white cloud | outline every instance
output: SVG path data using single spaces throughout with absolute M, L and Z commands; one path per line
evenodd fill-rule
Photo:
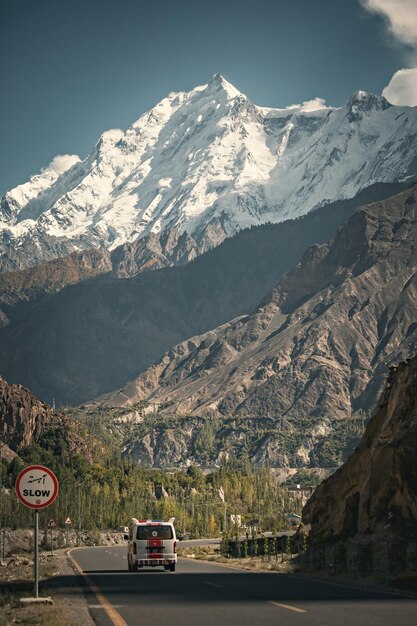
M 310 112 L 318 110 L 328 109 L 332 107 L 327 106 L 323 98 L 317 97 L 311 100 L 305 101 L 301 104 L 295 104 L 287 106 L 284 110 L 290 110 L 297 109 L 301 111 Z
M 397 40 L 408 47 L 408 53 L 406 57 L 411 65 L 415 65 L 415 57 L 417 49 L 417 0 L 360 0 L 363 7 L 370 12 L 379 14 L 385 19 L 388 29 Z M 383 90 L 382 94 L 391 104 L 417 106 L 417 67 L 399 69 L 392 77 L 389 83 Z
M 382 94 L 390 103 L 397 105 L 402 105 L 417 106 L 417 68 L 409 68 L 407 69 L 400 69 L 394 74 L 389 83 L 383 90 Z
M 408 45 L 413 46 L 417 46 L 417 7 L 416 0 L 360 0 L 363 7 L 370 12 L 381 14 L 385 19 L 392 34 L 401 42 Z
M 324 99 L 322 98 L 317 97 L 313 99 L 308 101 L 303 102 L 301 106 L 301 110 L 308 112 L 309 111 L 313 111 L 317 110 L 331 108 L 326 105 L 326 104 Z
M 78 155 L 71 155 L 67 154 L 65 155 L 59 155 L 55 156 L 49 164 L 44 170 L 52 170 L 58 173 L 62 173 L 66 171 L 76 164 L 76 163 L 82 161 Z

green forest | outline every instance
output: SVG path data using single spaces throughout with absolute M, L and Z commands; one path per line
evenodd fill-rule
M 167 471 L 139 468 L 132 459 L 106 455 L 102 449 L 102 459 L 98 459 L 98 447 L 92 463 L 81 455 L 70 456 L 64 448 L 62 440 L 56 439 L 56 433 L 45 433 L 42 441 L 25 449 L 9 464 L 3 460 L 2 474 L 3 490 L 1 496 L 2 525 L 10 527 L 31 526 L 33 513 L 18 502 L 14 490 L 14 483 L 19 472 L 26 464 L 42 464 L 53 470 L 59 481 L 59 496 L 53 504 L 40 512 L 40 524 L 45 526 L 52 517 L 62 527 L 66 518 L 70 517 L 75 529 L 116 529 L 128 524 L 131 517 L 151 519 L 168 519 L 175 516 L 178 533 L 189 537 L 218 536 L 226 528 L 230 531 L 230 515 L 241 515 L 243 524 L 248 524 L 256 518 L 258 530 L 280 530 L 286 527 L 286 514 L 290 512 L 301 513 L 301 501 L 296 491 L 285 489 L 279 483 L 272 470 L 268 468 L 252 469 L 247 461 L 231 460 L 222 464 L 218 470 L 206 473 L 196 466 L 190 466 L 185 470 Z M 219 492 L 224 493 L 224 503 Z
M 6 527 L 22 527 L 32 525 L 32 512 L 17 501 L 14 489 L 15 480 L 21 469 L 28 464 L 42 464 L 53 470 L 59 481 L 59 496 L 51 506 L 40 512 L 40 523 L 45 526 L 52 517 L 61 528 L 67 516 L 71 518 L 75 530 L 99 530 L 116 529 L 126 526 L 132 517 L 165 520 L 175 516 L 178 533 L 192 538 L 215 536 L 231 530 L 231 516 L 240 514 L 243 525 L 249 527 L 255 519 L 257 531 L 278 531 L 288 527 L 287 515 L 291 513 L 301 514 L 302 505 L 302 489 L 312 489 L 320 480 L 314 470 L 302 469 L 282 486 L 271 467 L 253 468 L 249 460 L 249 446 L 245 446 L 239 455 L 232 454 L 215 470 L 203 471 L 194 464 L 182 469 L 164 470 L 140 468 L 133 458 L 120 454 L 123 446 L 132 436 L 132 426 L 116 420 L 124 415 L 124 409 L 87 412 L 79 409 L 69 409 L 64 412 L 67 428 L 49 428 L 31 445 L 18 451 L 19 456 L 10 463 L 3 460 L 1 470 L 1 526 Z M 361 415 L 340 425 L 335 436 L 328 437 L 323 445 L 317 448 L 317 460 L 322 467 L 341 464 L 343 457 L 351 452 L 363 431 L 365 416 Z M 195 457 L 213 468 L 216 454 L 215 445 L 219 423 L 215 421 L 203 423 L 195 444 Z M 171 419 L 152 414 L 136 427 L 135 435 L 167 427 Z M 281 434 L 287 438 L 283 444 L 287 451 L 298 444 L 299 431 Z M 84 453 L 73 449 L 77 440 L 83 443 Z M 263 436 L 263 431 L 255 430 L 253 436 Z M 218 491 L 224 494 L 224 502 Z

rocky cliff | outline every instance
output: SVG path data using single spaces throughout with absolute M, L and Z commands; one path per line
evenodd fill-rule
M 357 449 L 342 467 L 320 484 L 304 508 L 302 521 L 312 525 L 311 534 L 313 540 L 324 541 L 381 531 L 386 534 L 393 534 L 417 540 L 417 468 L 416 461 L 417 439 L 417 356 L 391 369 L 384 391 Z
M 90 454 L 84 441 L 75 433 L 70 430 L 68 420 L 58 412 L 43 402 L 39 400 L 27 389 L 20 385 L 9 385 L 4 379 L 0 378 L 0 436 L 2 443 L 5 447 L 3 451 L 3 456 L 10 459 L 13 455 L 10 451 L 17 453 L 33 443 L 40 443 L 46 434 L 53 433 L 54 438 L 60 438 L 70 454 L 82 453 L 89 458 Z

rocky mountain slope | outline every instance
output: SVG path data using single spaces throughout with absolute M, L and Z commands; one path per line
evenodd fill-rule
M 385 538 L 394 534 L 403 538 L 417 539 L 417 470 L 415 459 L 417 444 L 417 356 L 392 368 L 381 398 L 356 451 L 338 471 L 321 483 L 304 508 L 303 521 L 312 525 L 311 534 L 313 540 L 326 541 L 354 535 L 382 532 Z
M 169 347 L 195 333 L 201 333 L 238 315 L 250 312 L 286 271 L 297 262 L 308 245 L 333 237 L 338 225 L 345 220 L 360 203 L 383 197 L 403 187 L 399 184 L 380 184 L 369 187 L 353 199 L 332 203 L 295 220 L 245 230 L 185 266 L 152 272 L 146 270 L 183 260 L 175 255 L 192 253 L 192 240 L 171 230 L 168 240 L 152 234 L 131 244 L 125 244 L 110 253 L 105 249 L 83 252 L 18 272 L 0 274 L 0 305 L 3 311 L 3 328 L 0 332 L 0 371 L 12 382 L 23 382 L 46 401 L 75 405 L 124 384 L 162 356 Z M 64 289 L 66 283 L 75 283 Z
M 60 441 L 70 455 L 80 453 L 90 459 L 90 454 L 85 441 L 69 428 L 69 423 L 61 414 L 39 400 L 27 389 L 20 385 L 9 385 L 4 379 L 0 378 L 0 433 L 3 458 L 10 460 L 23 449 L 46 438 L 43 442 L 46 448 L 55 447 Z M 59 449 L 54 449 L 55 453 L 59 455 Z
M 165 232 L 157 234 L 153 233 L 122 244 L 110 252 L 104 245 L 99 248 L 84 248 L 77 252 L 73 245 L 65 246 L 61 239 L 62 246 L 54 247 L 42 258 L 42 262 L 38 263 L 39 242 L 28 236 L 22 245 L 11 249 L 0 261 L 0 275 L 8 273 L 20 273 L 21 278 L 17 281 L 30 282 L 33 276 L 38 283 L 38 277 L 50 269 L 54 276 L 58 276 L 60 269 L 59 259 L 71 258 L 80 260 L 80 266 L 84 265 L 85 260 L 88 266 L 88 257 L 94 257 L 97 271 L 93 272 L 92 276 L 112 271 L 118 276 L 123 277 L 132 276 L 142 271 L 146 271 L 184 264 L 195 258 L 201 251 L 194 239 L 185 232 L 181 234 L 175 227 Z M 71 260 L 63 260 L 63 274 L 65 277 L 67 263 L 72 264 Z M 45 270 L 36 271 L 37 265 L 43 265 Z M 79 277 L 80 282 L 86 278 L 82 271 Z M 369 190 L 372 195 L 372 189 L 380 186 L 372 186 Z M 9 278 L 4 285 L 7 290 Z
M 104 247 L 74 252 L 28 268 L 12 271 L 4 271 L 0 273 L 0 306 L 13 305 L 22 301 L 30 301 L 45 293 L 57 293 L 67 286 L 85 281 L 104 274 L 111 274 L 116 277 L 123 278 L 134 276 L 139 273 L 186 263 L 195 258 L 197 252 L 194 240 L 185 233 L 181 234 L 175 228 L 166 233 L 158 235 L 151 234 L 134 242 L 123 244 L 111 252 Z M 10 321 L 4 311 L 0 309 L 0 327 L 5 325 Z
M 92 249 L 79 252 L 74 252 L 69 255 L 24 270 L 4 272 L 0 273 L 0 303 L 11 305 L 19 301 L 30 301 L 42 294 L 58 292 L 66 286 L 84 281 L 112 270 L 110 254 L 104 249 L 98 250 Z
M 68 286 L 105 274 L 110 274 L 119 278 L 133 277 L 139 273 L 158 269 L 186 264 L 197 257 L 199 250 L 195 240 L 185 232 L 181 233 L 175 227 L 166 232 L 157 234 L 153 233 L 121 245 L 111 251 L 104 247 L 74 252 L 28 268 L 19 270 L 14 269 L 16 259 L 10 259 L 11 270 L 0 272 L 0 305 L 12 305 L 22 301 L 30 301 L 45 293 L 56 293 Z M 409 186 L 404 183 L 373 184 L 351 199 L 328 204 L 305 217 L 291 222 L 290 229 L 293 240 L 292 247 L 300 254 L 302 245 L 306 246 L 313 242 L 322 241 L 331 236 L 336 226 L 348 217 L 352 211 L 363 203 L 384 198 Z M 0 310 L 0 327 L 9 322 L 4 312 Z M 285 232 L 286 227 L 278 226 L 276 230 L 277 242 L 280 238 L 279 231 Z M 288 250 L 289 259 L 295 261 L 296 257 Z M 319 220 L 323 220 L 322 228 L 318 227 Z M 251 246 L 251 242 L 243 244 Z
M 91 153 L 82 161 L 77 157 L 61 157 L 28 182 L 7 192 L 0 201 L 0 260 L 2 269 L 18 269 L 78 250 L 104 246 L 112 249 L 143 236 L 167 232 L 173 227 L 192 236 L 199 252 L 203 252 L 245 227 L 297 217 L 327 202 L 352 197 L 373 183 L 398 181 L 416 174 L 417 136 L 417 108 L 392 106 L 384 98 L 359 91 L 341 108 L 290 107 L 282 110 L 258 107 L 217 74 L 210 83 L 186 93 L 172 93 L 142 116 L 126 132 L 114 129 L 103 134 Z
M 125 387 L 103 399 L 102 405 L 127 406 L 145 401 L 162 415 L 189 416 L 233 419 L 235 428 L 230 434 L 229 447 L 239 451 L 247 444 L 241 424 L 249 423 L 261 429 L 258 445 L 251 448 L 252 459 L 257 462 L 268 461 L 274 464 L 310 465 L 318 462 L 328 439 L 360 410 L 372 409 L 380 392 L 388 366 L 412 355 L 417 349 L 417 186 L 392 198 L 360 209 L 339 229 L 333 242 L 309 248 L 299 264 L 280 281 L 252 315 L 240 317 L 201 336 L 195 336 L 170 349 L 162 359 Z M 286 437 L 292 441 L 290 448 L 284 446 Z

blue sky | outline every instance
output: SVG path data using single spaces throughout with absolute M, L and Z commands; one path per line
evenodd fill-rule
M 86 156 L 102 132 L 113 127 L 125 128 L 170 91 L 188 90 L 207 81 L 218 71 L 257 104 L 280 107 L 320 97 L 332 105 L 342 105 L 357 88 L 380 94 L 397 70 L 404 67 L 406 53 L 413 50 L 413 43 L 400 41 L 381 12 L 366 10 L 359 0 L 241 0 L 155 0 L 148 2 L 133 0 L 0 0 L 0 76 L 2 88 L 0 103 L 0 192 L 4 192 L 47 165 L 55 155 L 73 153 Z M 376 4 L 395 0 L 362 0 L 363 4 Z M 416 0 L 396 0 L 397 5 L 412 3 Z

